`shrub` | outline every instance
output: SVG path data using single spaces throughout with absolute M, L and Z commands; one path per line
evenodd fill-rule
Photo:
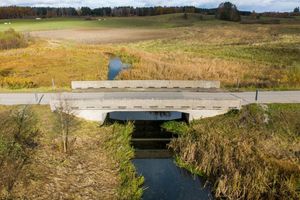
M 218 19 L 232 21 L 240 21 L 241 19 L 239 12 L 236 6 L 233 4 L 229 2 L 224 2 L 226 3 L 221 3 L 218 8 L 216 15 L 217 20 Z
M 134 53 L 130 52 L 126 49 L 125 48 L 121 48 L 121 49 L 115 52 L 114 54 L 119 57 L 122 61 L 124 63 L 132 65 L 140 62 L 140 57 L 138 55 L 134 55 Z
M 4 88 L 15 89 L 29 88 L 33 88 L 37 86 L 31 79 L 27 78 L 16 77 L 12 76 L 14 77 L 0 77 L 0 87 Z
M 10 194 L 19 175 L 21 175 L 21 171 L 24 165 L 30 158 L 30 156 L 36 144 L 35 138 L 36 138 L 38 132 L 36 119 L 32 111 L 27 107 L 23 107 L 21 108 L 15 108 L 10 111 L 0 111 L 0 177 L 0 199 L 13 199 Z
M 28 41 L 27 40 L 24 36 L 23 34 L 17 32 L 13 29 L 9 29 L 9 30 L 2 32 L 0 32 L 0 49 L 9 49 L 25 47 L 28 45 Z

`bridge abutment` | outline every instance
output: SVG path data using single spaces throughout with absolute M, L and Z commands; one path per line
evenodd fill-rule
M 108 114 L 108 112 L 99 110 L 76 110 L 74 113 L 74 115 L 80 118 L 81 118 L 91 121 L 96 121 L 100 123 L 101 126 L 104 122 Z
M 194 111 L 186 111 L 182 112 L 185 113 L 186 119 L 188 122 L 192 122 L 194 120 L 198 120 L 204 118 L 213 117 L 215 116 L 224 114 L 228 112 L 228 110 L 196 110 L 198 111 L 192 110 Z

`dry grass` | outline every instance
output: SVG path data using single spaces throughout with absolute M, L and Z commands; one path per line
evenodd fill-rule
M 299 105 L 274 105 L 261 107 L 257 105 L 251 105 L 246 107 L 240 112 L 232 112 L 226 115 L 194 122 L 188 131 L 185 129 L 178 139 L 173 140 L 171 144 L 184 166 L 200 174 L 205 174 L 212 183 L 214 187 L 214 193 L 217 198 L 240 199 L 299 199 L 300 195 L 300 137 L 299 133 L 300 117 L 300 109 Z
M 105 126 L 101 127 L 96 123 L 79 120 L 79 125 L 77 129 L 70 138 L 70 151 L 67 155 L 62 152 L 60 136 L 55 130 L 55 116 L 48 107 L 42 106 L 32 106 L 32 112 L 35 114 L 38 121 L 39 132 L 36 139 L 37 145 L 22 169 L 18 176 L 14 176 L 15 181 L 13 189 L 10 192 L 10 196 L 14 199 L 109 199 L 134 199 L 138 196 L 140 196 L 142 191 L 137 187 L 124 187 L 124 184 L 130 185 L 135 185 L 138 180 L 135 176 L 135 171 L 130 162 L 128 156 L 133 154 L 129 144 L 131 126 L 117 125 Z M 0 113 L 5 111 L 12 107 L 0 107 Z M 0 199 L 5 197 L 2 189 L 0 192 Z M 122 139 L 123 135 L 127 135 L 126 139 Z M 125 184 L 123 178 L 127 177 Z M 124 171 L 124 169 L 130 169 L 130 171 Z M 6 172 L 0 171 L 4 174 Z
M 72 80 L 99 80 L 107 79 L 107 66 L 110 53 L 126 54 L 124 62 L 130 61 L 134 67 L 120 74 L 118 79 L 143 79 L 147 80 L 160 79 L 175 79 L 194 80 L 198 79 L 217 80 L 222 81 L 222 87 L 236 88 L 238 86 L 244 88 L 296 89 L 300 89 L 300 35 L 300 24 L 297 20 L 292 23 L 285 21 L 278 25 L 241 24 L 219 21 L 208 18 L 201 21 L 193 19 L 193 24 L 187 27 L 166 28 L 162 30 L 151 30 L 155 32 L 163 31 L 164 35 L 168 32 L 168 37 L 164 39 L 155 39 L 147 41 L 134 42 L 129 39 L 126 43 L 89 45 L 85 44 L 69 43 L 65 41 L 38 41 L 26 48 L 4 51 L 0 51 L 0 79 L 4 77 L 2 74 L 9 72 L 8 77 L 24 78 L 35 87 L 51 87 L 51 79 L 54 78 L 58 88 L 69 87 Z M 97 42 L 97 36 L 93 35 L 100 30 L 90 29 L 80 29 L 83 35 L 83 40 L 90 44 Z M 173 22 L 181 19 L 171 15 L 165 19 Z M 139 34 L 143 30 L 131 29 L 130 31 Z M 19 88 L 20 83 L 16 83 L 17 87 L 3 86 L 9 88 Z M 124 31 L 129 30 L 124 24 Z M 69 33 L 67 29 L 61 32 Z M 109 34 L 104 37 L 109 40 Z M 112 35 L 112 39 L 119 36 Z M 63 38 L 68 38 L 68 33 Z
M 26 80 L 30 80 L 36 87 L 50 87 L 52 84 L 52 79 L 54 79 L 56 87 L 63 87 L 70 86 L 71 80 L 97 80 L 106 79 L 107 75 L 108 56 L 104 54 L 104 49 L 98 46 L 73 44 L 56 42 L 54 41 L 38 41 L 27 48 L 4 51 L 0 51 L 0 72 L 6 71 L 6 75 L 1 77 L 7 77 L 26 78 Z
M 131 70 L 125 71 L 120 75 L 119 79 L 184 79 L 188 80 L 203 79 L 212 79 L 221 80 L 223 87 L 236 87 L 238 81 L 241 87 L 285 88 L 300 88 L 300 50 L 299 52 L 300 38 L 298 32 L 300 32 L 300 25 L 280 25 L 276 26 L 248 25 L 219 25 L 200 27 L 176 29 L 178 33 L 176 38 L 136 43 L 126 47 L 127 51 L 140 57 L 140 62 L 135 64 Z
M 7 31 L 1 32 L 0 33 L 0 50 L 6 49 L 10 49 L 24 47 L 28 45 L 28 38 L 24 37 L 24 35 L 15 31 L 12 29 L 8 29 Z

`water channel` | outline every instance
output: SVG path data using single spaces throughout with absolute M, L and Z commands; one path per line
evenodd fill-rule
M 121 59 L 117 57 L 114 57 L 110 59 L 109 65 L 108 80 L 114 80 L 122 70 L 125 70 L 131 66 L 128 64 L 126 64 L 122 63 Z
M 135 149 L 135 157 L 132 161 L 136 168 L 138 174 L 144 176 L 145 180 L 144 185 L 144 189 L 143 200 L 200 200 L 213 199 L 209 187 L 204 187 L 205 180 L 199 176 L 195 176 L 186 170 L 178 167 L 174 163 L 172 151 L 168 149 L 168 144 L 172 138 L 177 136 L 171 133 L 164 131 L 161 127 L 162 123 L 172 120 L 183 120 L 183 114 L 179 112 L 114 112 L 109 114 L 110 120 L 123 121 L 134 121 L 135 129 L 132 136 L 132 145 Z M 119 58 L 112 58 L 109 67 L 109 79 L 112 80 L 124 69 L 124 66 Z

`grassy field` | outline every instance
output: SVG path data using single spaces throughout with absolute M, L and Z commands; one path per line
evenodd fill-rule
M 182 123 L 174 122 L 168 123 L 163 126 L 167 129 L 179 133 L 178 139 L 174 139 L 171 144 L 171 148 L 175 149 L 179 166 L 184 167 L 193 172 L 202 175 L 212 182 L 214 193 L 217 198 L 239 199 L 299 199 L 300 193 L 300 104 L 288 105 L 290 104 L 283 105 L 273 104 L 271 105 L 250 105 L 245 107 L 240 111 L 233 111 L 225 115 L 196 121 L 189 126 Z
M 0 31 L 7 30 L 5 29 L 12 28 L 18 31 L 24 31 L 51 30 L 65 29 L 76 28 L 104 28 L 106 27 L 115 28 L 171 28 L 185 26 L 190 26 L 195 24 L 199 24 L 200 17 L 196 15 L 191 16 L 190 20 L 185 20 L 182 16 L 182 14 L 176 15 L 153 16 L 151 17 L 113 17 L 103 18 L 99 17 L 92 20 L 85 20 L 85 18 L 54 18 L 38 20 L 32 19 L 20 19 L 4 20 L 0 20 Z M 7 22 L 11 22 L 11 24 L 3 24 Z M 103 19 L 100 21 L 97 19 Z
M 118 79 L 176 79 L 193 80 L 197 79 L 220 80 L 223 88 L 234 88 L 239 87 L 247 90 L 256 88 L 275 89 L 300 89 L 300 22 L 299 18 L 291 19 L 281 19 L 281 24 L 241 24 L 216 20 L 211 16 L 190 15 L 186 21 L 181 14 L 148 17 L 110 18 L 100 21 L 96 20 L 88 21 L 79 18 L 65 19 L 13 20 L 11 25 L 0 24 L 0 30 L 4 30 L 10 26 L 20 31 L 76 29 L 88 33 L 84 37 L 92 37 L 93 33 L 97 35 L 94 43 L 89 39 L 87 44 L 81 39 L 77 41 L 65 41 L 69 33 L 64 33 L 64 39 L 57 40 L 59 32 L 53 32 L 56 37 L 51 38 L 52 33 L 47 32 L 46 39 L 37 39 L 25 48 L 0 51 L 0 79 L 6 77 L 8 82 L 33 82 L 35 88 L 46 89 L 51 87 L 51 80 L 54 79 L 58 88 L 69 88 L 71 80 L 102 80 L 107 78 L 107 67 L 109 56 L 113 54 L 120 55 L 124 54 L 127 59 L 134 60 L 132 68 L 120 74 Z M 118 40 L 118 34 L 122 35 L 127 29 L 137 30 L 151 30 L 155 35 L 159 34 L 154 30 L 163 30 L 168 36 L 163 38 L 149 39 L 145 41 L 145 38 L 133 41 L 130 35 L 135 35 L 128 32 L 128 42 L 126 39 Z M 111 40 L 112 44 L 100 42 L 107 40 L 107 34 L 114 35 Z M 2 91 L 12 89 L 20 89 L 20 87 L 13 88 L 2 87 Z M 105 35 L 105 31 L 101 32 L 103 28 L 110 31 Z M 44 33 L 39 31 L 39 35 Z M 115 41 L 120 41 L 116 45 Z
M 49 106 L 32 106 L 27 108 L 26 115 L 22 115 L 23 107 L 8 107 L 0 106 L 0 115 L 0 199 L 109 199 L 139 199 L 142 194 L 142 190 L 140 186 L 143 182 L 143 178 L 136 176 L 135 169 L 129 160 L 133 157 L 133 150 L 129 143 L 133 127 L 132 124 L 123 125 L 115 124 L 100 127 L 97 123 L 76 119 L 76 129 L 72 128 L 69 138 L 69 150 L 67 154 L 62 152 L 61 141 L 61 136 L 57 131 L 56 115 L 50 111 Z M 24 116 L 21 118 L 16 116 Z M 20 132 L 18 136 L 17 131 Z
M 125 72 L 119 77 L 122 79 L 186 79 L 190 80 L 197 79 L 216 79 L 221 81 L 223 87 L 236 87 L 253 88 L 257 87 L 264 88 L 280 88 L 285 89 L 289 88 L 299 89 L 300 77 L 300 52 L 299 48 L 300 42 L 300 24 L 296 25 L 283 24 L 279 25 L 253 25 L 231 24 L 222 25 L 218 24 L 214 25 L 210 25 L 204 26 L 196 26 L 178 29 L 178 36 L 174 38 L 136 43 L 127 46 L 128 50 L 140 56 L 142 61 L 134 66 L 133 69 Z

